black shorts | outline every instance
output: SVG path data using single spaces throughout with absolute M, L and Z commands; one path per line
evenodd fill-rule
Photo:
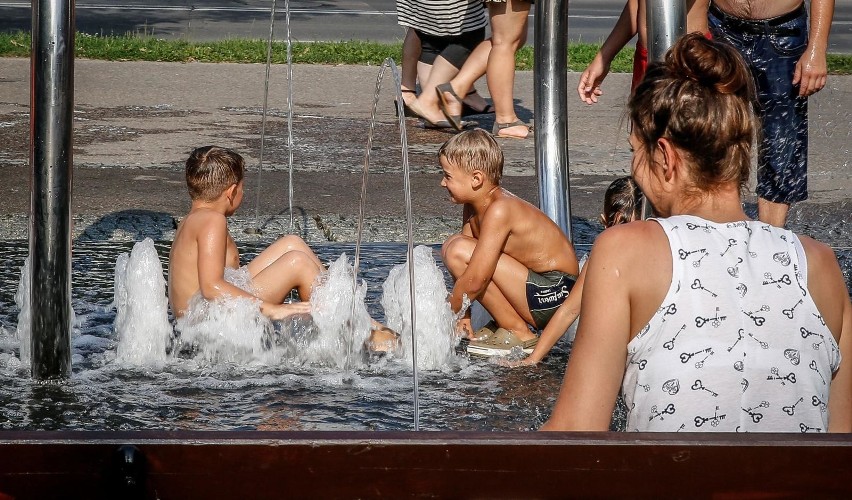
M 421 52 L 419 60 L 421 63 L 432 65 L 437 57 L 441 56 L 457 69 L 460 69 L 475 47 L 481 43 L 485 38 L 485 28 L 479 29 L 454 36 L 437 36 L 428 34 L 418 30 L 415 30 L 421 42 Z
M 535 324 L 533 326 L 540 330 L 545 327 L 561 304 L 566 300 L 578 277 L 558 271 L 552 271 L 539 273 L 529 270 L 526 282 L 526 293 L 528 306 Z

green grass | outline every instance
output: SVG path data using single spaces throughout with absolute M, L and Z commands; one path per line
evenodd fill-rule
M 191 42 L 184 40 L 167 40 L 135 35 L 115 36 L 99 36 L 79 33 L 76 38 L 76 57 L 81 58 L 118 61 L 136 61 L 266 63 L 267 41 L 254 39 L 233 39 L 210 42 Z M 306 43 L 296 42 L 292 44 L 292 61 L 297 64 L 331 64 L 380 65 L 387 57 L 399 61 L 401 57 L 401 44 L 387 44 L 358 41 L 339 42 L 316 42 Z M 26 32 L 0 33 L 0 57 L 30 57 L 30 34 Z M 572 71 L 582 71 L 591 61 L 599 48 L 598 44 L 579 43 L 568 45 L 568 68 Z M 828 58 L 829 71 L 833 74 L 852 74 L 852 55 L 830 54 Z M 627 47 L 618 54 L 611 66 L 611 72 L 630 72 L 632 68 L 633 47 Z M 533 70 L 533 49 L 527 45 L 519 51 L 516 57 L 517 70 Z M 274 42 L 272 61 L 279 64 L 286 62 L 286 43 Z

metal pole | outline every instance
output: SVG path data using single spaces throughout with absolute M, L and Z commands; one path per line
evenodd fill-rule
M 649 62 L 662 61 L 666 52 L 686 30 L 686 15 L 685 0 L 646 0 L 646 15 L 648 50 Z
M 569 178 L 568 174 L 567 79 L 566 65 L 567 59 L 567 40 L 568 0 L 541 0 L 535 4 L 535 28 L 534 32 L 535 54 L 534 70 L 536 75 L 534 90 L 536 165 L 539 184 L 539 201 L 541 210 L 561 228 L 568 238 L 572 239 Z
M 29 250 L 31 261 L 30 287 L 31 293 L 31 336 L 32 376 L 38 380 L 68 378 L 71 365 L 70 333 L 71 327 L 71 224 L 70 207 L 72 179 L 72 144 L 74 49 L 74 0 L 34 0 L 32 4 L 31 98 L 31 209 Z

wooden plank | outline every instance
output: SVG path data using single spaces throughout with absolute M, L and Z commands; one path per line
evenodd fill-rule
M 282 498 L 287 497 L 360 498 L 426 496 L 432 497 L 545 498 L 608 496 L 653 497 L 723 497 L 812 496 L 852 497 L 852 484 L 847 475 L 852 469 L 852 435 L 623 434 L 617 433 L 285 432 L 68 432 L 0 432 L 0 493 L 17 498 L 132 498 L 130 492 L 122 491 L 116 450 L 127 443 L 136 446 L 146 460 L 143 498 Z

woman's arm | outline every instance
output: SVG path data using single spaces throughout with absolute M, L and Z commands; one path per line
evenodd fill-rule
M 630 292 L 624 267 L 626 262 L 623 239 L 609 231 L 605 231 L 597 239 L 584 270 L 585 274 L 579 326 L 559 396 L 550 418 L 541 430 L 608 430 L 616 399 L 624 372 L 630 325 Z

